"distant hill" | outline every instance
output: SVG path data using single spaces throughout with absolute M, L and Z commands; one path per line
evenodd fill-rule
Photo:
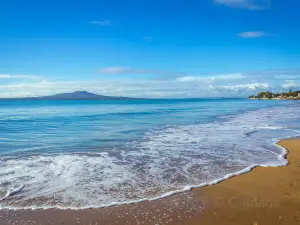
M 12 98 L 0 99 L 1 100 L 46 100 L 124 100 L 128 99 L 128 100 L 133 99 L 137 99 L 138 98 L 120 97 L 109 96 L 99 95 L 85 91 L 75 91 L 77 92 L 67 93 L 57 94 L 48 96 L 36 97 L 32 97 L 16 98 Z

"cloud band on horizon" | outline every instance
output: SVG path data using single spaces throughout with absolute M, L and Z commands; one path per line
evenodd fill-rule
M 17 75 L 5 74 L 0 74 L 0 79 L 28 79 L 35 80 L 42 79 L 42 77 L 41 76 L 31 75 L 15 74 Z
M 62 81 L 50 81 L 52 80 L 35 81 L 23 83 L 14 83 L 0 84 L 0 97 L 9 97 L 40 96 L 52 94 L 85 90 L 99 94 L 114 96 L 142 97 L 157 98 L 184 98 L 207 97 L 245 97 L 261 91 L 268 91 L 279 92 L 286 91 L 290 88 L 296 89 L 300 89 L 300 69 L 293 70 L 273 70 L 256 72 L 227 74 L 201 75 L 181 74 L 174 72 L 175 76 L 163 76 L 150 79 L 138 78 L 140 79 L 114 79 L 116 78 L 98 80 L 94 78 L 91 80 L 82 80 L 74 81 L 70 80 Z M 113 73 L 122 72 L 118 70 L 112 70 Z M 154 69 L 150 71 L 160 71 Z

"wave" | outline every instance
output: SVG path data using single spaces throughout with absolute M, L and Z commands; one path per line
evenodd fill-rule
M 175 126 L 166 126 L 160 129 L 149 130 L 142 139 L 128 142 L 124 148 L 114 148 L 101 153 L 87 153 L 36 155 L 24 157 L 14 156 L 0 159 L 0 191 L 4 192 L 16 183 L 21 183 L 26 186 L 22 191 L 0 203 L 0 208 L 15 209 L 45 209 L 49 208 L 74 209 L 96 208 L 158 199 L 195 188 L 218 183 L 224 180 L 250 171 L 257 166 L 282 166 L 287 165 L 286 150 L 276 144 L 279 139 L 300 135 L 299 130 L 291 129 L 287 125 L 289 121 L 300 121 L 300 108 L 297 104 L 289 107 L 276 107 L 271 109 L 263 109 L 229 117 L 203 124 Z

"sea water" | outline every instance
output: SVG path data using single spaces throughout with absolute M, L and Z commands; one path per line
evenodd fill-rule
M 279 139 L 300 135 L 300 103 L 296 101 L 261 101 L 242 99 L 190 99 L 162 100 L 77 101 L 23 101 L 0 101 L 0 199 L 10 190 L 23 186 L 20 192 L 0 202 L 0 208 L 26 209 L 31 208 L 72 208 L 77 209 L 121 204 L 165 197 L 177 192 L 190 190 L 191 188 L 219 182 L 232 176 L 246 172 L 256 166 L 282 166 L 287 164 L 285 157 L 286 151 L 275 144 Z

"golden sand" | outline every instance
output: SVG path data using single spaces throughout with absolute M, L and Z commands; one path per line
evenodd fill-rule
M 217 185 L 203 188 L 208 199 L 208 208 L 201 218 L 195 218 L 191 224 L 213 224 L 252 225 L 256 224 L 261 225 L 289 225 L 300 224 L 300 140 L 286 140 L 278 143 L 290 152 L 287 157 L 290 163 L 287 167 L 264 168 L 260 167 L 256 168 L 251 172 L 225 181 Z M 222 207 L 218 207 L 218 202 Z

